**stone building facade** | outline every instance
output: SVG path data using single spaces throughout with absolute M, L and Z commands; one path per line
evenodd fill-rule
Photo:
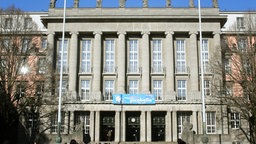
M 63 50 L 63 79 L 62 124 L 61 131 L 63 142 L 68 142 L 70 137 L 76 130 L 78 126 L 82 126 L 84 132 L 90 135 L 92 143 L 109 142 L 113 143 L 126 142 L 146 143 L 157 142 L 176 143 L 181 136 L 184 121 L 189 121 L 193 126 L 193 131 L 198 136 L 194 138 L 195 143 L 199 143 L 201 134 L 203 134 L 202 119 L 201 73 L 201 54 L 199 38 L 198 10 L 194 5 L 194 0 L 189 0 L 189 7 L 183 8 L 172 7 L 171 1 L 166 0 L 166 7 L 160 8 L 154 8 L 148 7 L 148 0 L 143 0 L 141 8 L 125 8 L 125 0 L 119 0 L 119 8 L 103 8 L 101 0 L 96 2 L 96 8 L 89 8 L 79 7 L 79 0 L 74 0 L 74 6 L 66 9 L 65 36 Z M 202 9 L 202 59 L 204 64 L 204 88 L 206 107 L 206 132 L 209 137 L 209 143 L 213 144 L 220 141 L 230 143 L 228 125 L 228 119 L 226 115 L 226 107 L 222 105 L 215 99 L 210 87 L 211 83 L 220 76 L 213 73 L 209 66 L 211 59 L 217 59 L 216 55 L 220 54 L 220 47 L 221 29 L 226 21 L 226 15 L 220 15 L 217 0 L 212 0 L 213 6 Z M 43 16 L 42 20 L 48 32 L 48 60 L 53 62 L 51 67 L 56 73 L 57 78 L 60 70 L 60 61 L 62 30 L 63 8 L 55 8 L 55 0 L 51 0 L 48 16 Z M 155 103 L 133 104 L 113 103 L 114 94 L 132 94 L 136 96 L 150 94 L 155 94 Z M 47 101 L 52 102 L 44 112 L 57 107 L 58 93 L 58 78 L 55 82 L 50 77 L 46 82 L 46 89 L 57 88 L 44 96 Z M 51 128 L 45 132 L 48 137 L 56 137 L 57 127 L 56 117 L 50 117 Z

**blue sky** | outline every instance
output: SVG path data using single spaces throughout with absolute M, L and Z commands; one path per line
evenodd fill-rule
M 28 11 L 32 12 L 37 11 L 48 11 L 49 5 L 49 1 L 51 0 L 0 0 L 0 8 L 4 9 L 12 5 L 23 10 L 24 11 Z M 256 10 L 256 0 L 218 0 L 219 2 L 219 6 L 222 11 L 241 11 Z M 165 5 L 165 0 L 149 0 L 149 6 L 152 7 L 164 7 Z M 83 7 L 95 7 L 96 3 L 96 0 L 80 0 L 80 6 Z M 172 2 L 173 6 L 178 7 L 187 7 L 189 2 L 189 0 L 172 0 Z M 126 4 L 128 8 L 129 7 L 141 7 L 142 0 L 127 0 Z M 106 7 L 118 7 L 118 0 L 103 0 L 103 6 Z M 202 7 L 210 7 L 211 5 L 211 1 L 213 0 L 201 0 L 201 3 Z M 63 1 L 65 0 L 57 0 L 56 7 L 63 7 Z M 71 7 L 73 4 L 73 0 L 67 0 L 67 7 Z M 195 5 L 197 5 L 197 0 L 195 0 Z

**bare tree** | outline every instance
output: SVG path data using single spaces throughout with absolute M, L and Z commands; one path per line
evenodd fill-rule
M 25 132 L 29 137 L 33 139 L 34 135 L 38 130 L 39 115 L 38 114 L 41 103 L 41 95 L 43 91 L 43 82 L 45 70 L 44 59 L 45 52 L 41 49 L 42 31 L 41 33 L 36 24 L 29 15 L 14 7 L 10 7 L 5 10 L 0 10 L 0 118 L 2 127 L 1 128 L 1 136 L 0 140 L 8 139 L 11 143 L 17 133 L 18 127 L 23 126 Z
M 239 22 L 232 26 L 230 30 L 225 32 L 222 38 L 222 42 L 221 47 L 222 57 L 221 61 L 217 61 L 213 62 L 213 69 L 216 74 L 222 75 L 221 87 L 214 85 L 213 88 L 219 94 L 216 94 L 221 101 L 228 106 L 230 113 L 236 115 L 231 115 L 230 120 L 240 118 L 240 121 L 232 121 L 230 124 L 231 127 L 235 127 L 240 130 L 239 135 L 245 138 L 252 144 L 256 144 L 256 14 L 249 12 L 244 17 L 240 17 L 243 22 L 239 23 Z

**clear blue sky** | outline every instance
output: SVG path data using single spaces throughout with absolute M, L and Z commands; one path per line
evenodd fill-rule
M 32 12 L 37 11 L 48 11 L 49 5 L 49 1 L 51 0 L 0 0 L 0 8 L 4 9 L 12 5 L 23 10 L 24 11 L 28 11 Z M 218 0 L 220 9 L 223 11 L 241 11 L 256 10 L 256 0 Z M 165 0 L 149 0 L 149 6 L 152 7 L 164 7 L 165 5 Z M 96 3 L 96 0 L 80 0 L 80 6 L 83 7 L 95 7 Z M 178 7 L 184 7 L 188 6 L 189 0 L 172 0 L 172 2 L 173 6 Z M 103 6 L 106 7 L 118 7 L 118 0 L 103 0 Z M 141 1 L 143 0 L 127 0 L 126 4 L 128 8 L 129 7 L 141 7 Z M 207 7 L 211 6 L 211 1 L 213 0 L 201 0 L 201 3 L 202 7 Z M 63 1 L 65 0 L 57 0 L 56 7 L 63 7 Z M 67 0 L 67 7 L 71 7 L 73 2 L 73 0 Z M 195 0 L 195 5 L 197 5 L 197 0 Z

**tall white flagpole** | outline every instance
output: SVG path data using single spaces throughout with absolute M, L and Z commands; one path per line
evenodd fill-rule
M 58 134 L 56 139 L 56 143 L 59 144 L 61 144 L 62 140 L 60 132 L 61 132 L 61 111 L 62 95 L 62 89 L 63 73 L 63 56 L 64 46 L 65 30 L 66 14 L 66 0 L 64 0 L 64 4 L 63 19 L 62 35 L 61 50 L 61 57 L 60 62 L 61 60 L 60 71 L 60 76 L 59 87 L 59 91 L 58 108 L 58 126 L 57 130 Z

